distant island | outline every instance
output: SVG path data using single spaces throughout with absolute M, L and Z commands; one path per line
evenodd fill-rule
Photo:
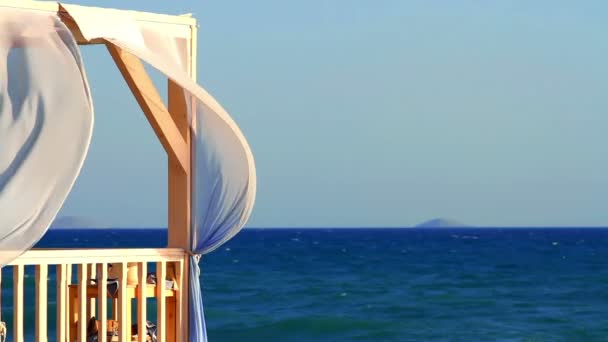
M 60 216 L 55 219 L 50 228 L 53 229 L 72 229 L 79 228 L 77 229 L 95 228 L 99 228 L 104 227 L 97 222 L 92 219 L 86 217 L 76 216 Z
M 441 218 L 434 218 L 436 219 L 428 220 L 413 227 L 415 228 L 467 228 L 472 226 L 453 220 Z

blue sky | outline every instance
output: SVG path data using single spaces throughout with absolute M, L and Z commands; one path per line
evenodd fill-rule
M 246 134 L 256 157 L 258 173 L 258 197 L 249 227 L 313 226 L 409 226 L 434 217 L 446 217 L 481 226 L 608 226 L 608 161 L 605 150 L 608 121 L 608 46 L 605 2 L 512 1 L 508 2 L 462 1 L 449 2 L 336 0 L 284 1 L 254 1 L 130 2 L 131 9 L 177 14 L 191 12 L 199 19 L 199 81 L 227 108 Z M 114 226 L 166 226 L 166 156 L 103 47 L 84 47 L 83 52 L 96 104 L 96 125 L 90 153 L 83 172 L 60 215 L 88 216 L 100 224 Z M 123 1 L 84 1 L 80 4 L 125 8 Z

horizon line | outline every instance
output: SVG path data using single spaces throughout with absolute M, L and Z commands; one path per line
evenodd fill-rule
M 564 225 L 554 226 L 544 225 L 540 226 L 536 225 L 537 226 L 443 226 L 445 227 L 438 226 L 434 227 L 430 226 L 421 227 L 417 226 L 280 226 L 258 227 L 245 227 L 242 229 L 252 229 L 256 230 L 269 229 L 545 229 L 549 228 L 558 229 L 565 229 L 572 228 L 581 229 L 608 228 L 608 225 L 604 226 L 568 226 Z M 49 227 L 49 230 L 90 229 L 144 229 L 165 230 L 169 229 L 166 227 L 145 227 L 141 226 L 127 227 L 114 226 L 116 227 L 107 226 L 103 227 Z

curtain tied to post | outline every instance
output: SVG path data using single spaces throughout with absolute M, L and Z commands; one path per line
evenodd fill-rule
M 136 56 L 157 69 L 182 88 L 191 126 L 193 164 L 192 169 L 192 210 L 191 221 L 189 283 L 189 341 L 207 341 L 199 273 L 199 256 L 212 252 L 239 232 L 248 220 L 254 204 L 256 191 L 256 172 L 252 152 L 240 129 L 220 104 L 208 93 L 191 79 L 187 72 L 189 50 L 188 37 L 169 30 L 159 30 L 158 26 L 136 22 L 124 12 L 102 9 L 94 9 L 73 5 L 62 5 L 74 20 L 86 39 L 102 38 L 121 49 Z M 112 21 L 112 27 L 108 28 L 108 21 Z

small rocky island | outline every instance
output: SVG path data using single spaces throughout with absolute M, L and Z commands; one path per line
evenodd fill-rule
M 442 218 L 434 218 L 436 219 L 428 220 L 413 227 L 416 228 L 470 228 L 471 226 L 465 224 L 454 220 Z
M 50 228 L 53 229 L 75 229 L 98 228 L 104 227 L 92 219 L 86 217 L 76 216 L 60 216 L 55 219 Z

